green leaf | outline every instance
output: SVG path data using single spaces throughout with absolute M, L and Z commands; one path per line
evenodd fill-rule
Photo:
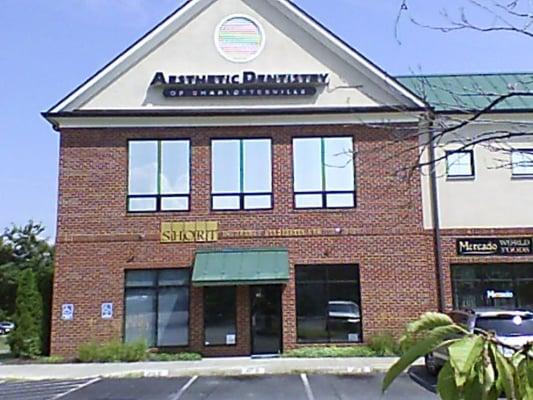
M 528 399 L 533 399 L 533 361 L 529 360 L 529 361 L 524 357 L 521 362 L 517 365 L 518 385 L 519 398 Z
M 440 372 L 438 378 L 437 389 L 438 393 L 442 400 L 460 400 L 464 399 L 456 385 L 455 380 L 455 374 L 452 367 L 450 362 L 448 360 Z
M 445 314 L 433 312 L 429 312 L 422 315 L 420 319 L 411 323 L 407 327 L 407 333 L 414 334 L 430 330 L 442 326 L 446 326 L 453 325 L 453 322 L 449 316 Z
M 453 324 L 448 326 L 441 326 L 434 329 L 428 333 L 424 339 L 416 343 L 409 349 L 403 355 L 388 371 L 383 381 L 382 390 L 384 393 L 387 389 L 398 376 L 416 360 L 432 351 L 441 345 L 445 338 L 451 335 L 457 334 L 461 329 Z
M 508 400 L 516 400 L 516 395 L 514 369 L 510 361 L 505 358 L 498 350 L 495 345 L 491 345 L 490 347 L 492 355 L 495 361 L 499 380 L 500 384 L 503 389 Z
M 482 337 L 478 336 L 471 336 L 460 339 L 449 347 L 449 352 L 451 365 L 456 373 L 455 376 L 457 387 L 463 387 L 467 380 L 475 363 L 480 360 L 481 354 L 483 350 L 484 341 Z

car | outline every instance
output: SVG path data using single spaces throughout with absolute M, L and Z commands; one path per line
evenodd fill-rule
M 533 312 L 526 310 L 508 310 L 486 309 L 469 309 L 465 310 L 456 310 L 448 314 L 454 322 L 465 327 L 471 332 L 478 330 L 495 333 L 498 340 L 503 344 L 516 347 L 520 347 L 530 342 L 533 342 Z M 429 374 L 436 376 L 447 361 L 449 356 L 447 347 L 442 347 L 425 356 L 425 365 Z M 511 348 L 501 347 L 498 349 L 507 357 L 512 356 L 514 352 Z
M 328 318 L 333 319 L 341 319 L 351 323 L 356 323 L 360 322 L 360 310 L 359 306 L 355 303 L 350 301 L 328 301 Z
M 5 335 L 3 334 L 7 334 L 14 330 L 15 326 L 15 324 L 11 322 L 3 321 L 5 322 L 0 322 L 0 334 Z

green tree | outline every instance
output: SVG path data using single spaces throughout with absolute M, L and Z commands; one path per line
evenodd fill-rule
M 52 290 L 54 248 L 43 236 L 45 228 L 40 224 L 30 221 L 24 226 L 13 226 L 5 229 L 4 233 L 0 236 L 0 314 L 5 319 L 13 318 L 15 311 L 15 302 L 20 274 L 27 269 L 32 270 L 35 274 L 39 291 L 42 297 L 43 308 L 42 313 L 41 333 L 42 353 L 48 355 Z
M 443 400 L 496 400 L 503 392 L 508 400 L 533 400 L 533 342 L 520 348 L 515 348 L 500 342 L 494 333 L 478 330 L 473 333 L 454 323 L 447 315 L 438 313 L 427 313 L 418 320 L 408 326 L 406 335 L 403 339 L 409 338 L 413 344 L 389 370 L 383 381 L 384 392 L 400 374 L 418 359 L 440 347 L 449 346 L 449 359 L 439 373 L 437 389 L 440 396 Z M 510 348 L 515 351 L 514 355 L 510 358 L 505 357 L 499 349 L 504 348 Z
M 8 341 L 11 348 L 11 352 L 17 357 L 32 358 L 41 354 L 42 350 L 42 344 L 41 340 L 42 334 L 42 308 L 43 310 L 42 298 L 38 288 L 34 272 L 30 269 L 26 269 L 20 274 L 17 291 L 16 302 L 15 321 L 16 327 L 12 334 L 10 334 Z

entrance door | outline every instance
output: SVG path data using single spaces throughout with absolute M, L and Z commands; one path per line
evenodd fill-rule
M 282 330 L 281 321 L 281 285 L 271 285 L 267 286 L 251 286 L 251 336 L 252 354 L 258 355 L 263 354 L 279 354 L 281 351 L 281 334 Z

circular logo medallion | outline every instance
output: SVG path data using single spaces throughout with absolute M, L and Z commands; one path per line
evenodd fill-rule
M 247 16 L 241 15 L 234 15 L 224 19 L 216 29 L 215 36 L 216 47 L 222 56 L 230 61 L 244 63 L 252 60 L 258 56 L 263 49 L 265 41 L 263 29 L 258 22 Z

